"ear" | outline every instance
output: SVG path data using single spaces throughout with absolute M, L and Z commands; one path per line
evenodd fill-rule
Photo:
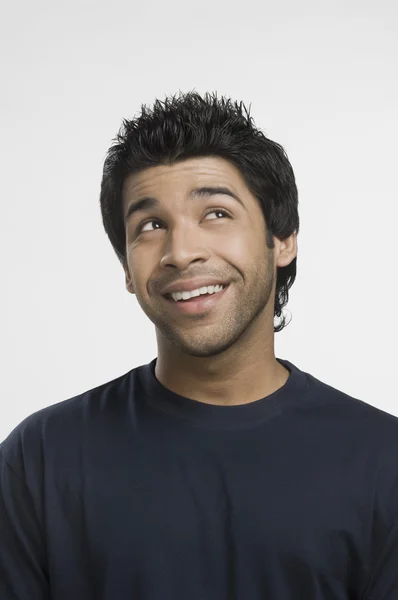
M 275 256 L 276 258 L 276 267 L 284 267 L 290 264 L 295 257 L 297 257 L 298 248 L 297 243 L 297 232 L 295 232 L 290 236 L 282 241 L 275 238 L 276 248 Z
M 125 276 L 126 288 L 131 294 L 135 294 L 132 279 L 130 275 L 128 267 L 126 263 L 124 263 L 123 266 L 125 272 Z

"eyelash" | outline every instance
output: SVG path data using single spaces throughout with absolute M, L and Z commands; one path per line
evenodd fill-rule
M 153 222 L 161 222 L 160 220 L 155 218 L 151 218 L 141 223 L 137 228 L 136 233 L 141 233 L 142 228 L 147 224 Z M 228 218 L 232 218 L 228 212 L 227 212 L 223 209 L 213 208 L 206 213 L 205 216 L 214 212 L 220 212 L 224 214 Z M 218 220 L 220 219 L 216 219 L 214 220 Z M 156 229 L 152 230 L 155 231 L 155 230 Z

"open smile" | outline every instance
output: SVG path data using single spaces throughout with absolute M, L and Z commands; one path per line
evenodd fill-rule
M 180 300 L 176 301 L 172 298 L 168 296 L 164 296 L 165 300 L 172 306 L 170 307 L 179 313 L 186 314 L 201 314 L 219 305 L 220 302 L 229 288 L 230 284 L 220 291 L 212 294 L 206 294 L 194 297 L 187 300 Z

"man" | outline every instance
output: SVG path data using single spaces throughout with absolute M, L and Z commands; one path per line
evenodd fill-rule
M 283 149 L 259 131 L 236 103 L 193 92 L 157 103 L 134 120 L 125 122 L 105 161 L 100 200 L 105 230 L 125 271 L 126 285 L 156 328 L 158 351 L 156 359 L 94 389 L 30 415 L 1 443 L 0 532 L 0 598 L 4 600 L 270 600 L 396 600 L 398 596 L 398 419 L 325 384 L 274 353 L 274 334 L 285 325 L 284 319 L 276 326 L 296 275 L 298 219 L 298 199 L 293 172 Z

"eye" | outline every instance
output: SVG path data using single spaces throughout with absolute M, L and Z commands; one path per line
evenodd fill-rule
M 156 219 L 151 219 L 149 220 L 144 222 L 138 226 L 137 231 L 138 234 L 144 231 L 143 228 L 145 226 L 151 223 L 160 223 L 160 221 Z
M 162 224 L 160 220 L 156 219 L 150 219 L 146 221 L 145 221 L 138 226 L 137 230 L 137 234 L 145 232 L 143 228 L 147 225 L 153 223 L 158 223 Z M 231 216 L 223 209 L 215 209 L 213 208 L 207 212 L 205 216 L 206 216 L 213 213 L 220 213 L 224 215 L 224 217 L 231 218 Z M 150 231 L 152 230 L 146 230 L 148 231 L 146 232 Z M 212 219 L 215 220 L 219 220 L 217 219 Z
M 221 213 L 227 217 L 227 218 L 231 218 L 229 214 L 225 210 L 221 209 L 212 209 L 208 212 L 207 212 L 205 216 L 209 215 L 207 214 L 217 213 Z

